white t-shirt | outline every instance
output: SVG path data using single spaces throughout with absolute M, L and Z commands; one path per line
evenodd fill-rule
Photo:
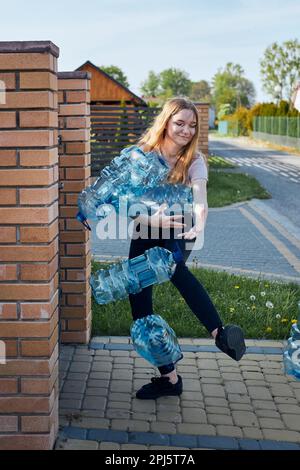
M 206 179 L 208 182 L 208 174 L 207 167 L 205 162 L 204 157 L 201 153 L 199 153 L 192 162 L 189 168 L 188 174 L 190 182 L 190 183 L 194 183 L 196 181 L 200 179 Z
M 200 179 L 206 179 L 208 182 L 208 173 L 205 161 L 203 156 L 201 152 L 199 152 L 193 160 L 188 170 L 188 174 L 189 182 L 188 186 L 192 186 L 190 185 Z M 175 164 L 175 160 L 174 162 L 167 160 L 164 156 L 160 154 L 161 157 L 167 162 L 171 169 L 173 169 Z

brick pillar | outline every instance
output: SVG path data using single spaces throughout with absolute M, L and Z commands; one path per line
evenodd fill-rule
M 208 158 L 208 142 L 209 120 L 209 103 L 194 103 L 198 110 L 200 122 L 200 131 L 199 146 L 199 150 L 201 150 Z
M 58 72 L 59 108 L 59 133 L 61 137 L 61 144 L 59 148 L 59 166 L 61 187 L 60 194 L 60 285 L 62 290 L 61 307 L 60 311 L 62 332 L 60 340 L 64 343 L 89 343 L 91 330 L 91 289 L 88 281 L 91 273 L 91 259 L 90 232 L 75 218 L 78 211 L 77 201 L 78 195 L 85 187 L 90 185 L 91 166 L 90 145 L 90 85 L 91 73 L 83 71 Z
M 0 449 L 52 449 L 58 430 L 58 277 L 58 159 L 57 134 L 57 58 L 60 50 L 50 41 L 28 42 L 0 42 L 0 79 L 6 86 L 5 99 L 0 101 L 0 340 L 6 351 L 6 363 L 0 362 Z

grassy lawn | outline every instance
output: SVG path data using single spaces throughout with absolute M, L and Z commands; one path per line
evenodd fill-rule
M 292 320 L 297 319 L 297 302 L 300 298 L 300 286 L 292 283 L 284 284 L 278 282 L 252 279 L 245 277 L 195 267 L 189 268 L 207 291 L 211 298 L 224 323 L 235 323 L 240 325 L 243 329 L 247 338 L 268 339 L 282 339 L 288 337 Z M 153 304 L 154 312 L 162 315 L 174 329 L 179 337 L 210 337 L 207 331 L 194 315 L 172 283 L 169 281 L 162 284 L 153 286 Z M 132 320 L 129 299 L 120 300 L 106 305 L 98 305 L 93 297 L 92 301 L 93 319 L 93 335 L 129 335 L 130 327 Z M 92 273 L 98 269 L 106 267 L 108 264 L 92 262 Z
M 297 319 L 297 303 L 300 298 L 300 286 L 292 283 L 286 284 L 239 276 L 200 268 L 194 264 L 191 270 L 207 291 L 210 296 L 224 323 L 237 323 L 243 328 L 247 338 L 282 339 L 288 337 L 292 320 Z M 218 156 L 210 156 L 209 161 L 208 207 L 221 207 L 230 204 L 255 198 L 263 199 L 271 197 L 259 184 L 256 179 L 246 174 L 226 172 L 226 169 L 232 169 L 237 168 Z M 153 298 L 154 312 L 161 314 L 174 329 L 179 337 L 210 337 L 206 330 L 194 315 L 171 282 L 153 286 Z M 123 300 L 99 306 L 92 297 L 93 324 L 92 329 L 93 335 L 129 335 L 130 327 L 132 320 L 129 302 L 128 298 Z M 92 261 L 92 273 L 109 265 Z
M 228 169 L 232 170 L 237 168 L 236 166 L 229 163 L 221 157 L 215 156 L 208 157 L 209 169 L 209 179 L 207 187 L 207 192 L 208 206 L 212 208 L 215 207 L 222 207 L 233 203 L 245 201 L 254 198 L 263 199 L 267 199 L 271 197 L 269 193 L 265 190 L 255 178 L 243 173 L 233 173 L 225 171 Z
M 254 177 L 239 173 L 233 173 L 219 172 L 213 170 L 209 172 L 209 181 L 207 187 L 207 191 L 208 207 L 212 208 L 215 207 L 222 207 L 233 203 L 251 200 L 252 198 L 263 199 L 267 199 L 271 198 L 270 194 L 264 189 Z
M 236 168 L 236 165 L 233 164 L 221 157 L 214 155 L 210 155 L 208 158 L 209 167 L 210 171 L 212 169 L 229 169 Z

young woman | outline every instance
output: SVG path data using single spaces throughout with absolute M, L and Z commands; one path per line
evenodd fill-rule
M 199 121 L 197 109 L 190 100 L 177 97 L 168 100 L 152 125 L 136 144 L 145 152 L 154 151 L 169 164 L 170 170 L 168 176 L 168 183 L 180 183 L 191 187 L 193 194 L 193 204 L 192 227 L 184 232 L 186 224 L 182 222 L 183 215 L 165 215 L 166 204 L 161 205 L 158 211 L 152 215 L 143 214 L 136 217 L 134 223 L 135 233 L 140 228 L 146 226 L 149 235 L 151 228 L 157 229 L 159 233 L 158 238 L 132 238 L 129 253 L 129 259 L 140 255 L 150 248 L 156 246 L 161 246 L 173 251 L 175 242 L 179 244 L 185 260 L 177 264 L 176 269 L 171 279 L 172 283 L 179 291 L 192 311 L 203 324 L 215 340 L 217 347 L 237 361 L 241 359 L 246 349 L 242 330 L 236 325 L 222 326 L 222 322 L 207 292 L 201 284 L 189 270 L 185 263 L 194 245 L 197 236 L 204 228 L 208 212 L 206 186 L 208 178 L 207 166 L 205 156 L 198 151 L 199 127 Z M 142 399 L 155 399 L 164 395 L 180 395 L 182 391 L 182 377 L 176 373 L 175 364 L 169 364 L 158 368 L 162 376 L 152 378 L 150 383 L 145 385 L 136 393 L 136 397 Z M 134 320 L 153 314 L 152 297 L 152 285 L 138 293 L 128 295 Z M 175 234 L 175 228 L 182 228 L 183 232 Z M 164 237 L 164 229 L 168 229 L 169 237 Z

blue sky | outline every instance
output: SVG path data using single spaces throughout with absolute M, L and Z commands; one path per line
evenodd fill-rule
M 281 43 L 286 40 L 299 38 L 300 0 L 123 0 L 54 0 L 47 2 L 33 0 L 21 1 L 11 0 L 2 3 L 0 12 L 2 19 L 0 33 L 0 41 L 50 40 L 60 48 L 59 71 L 74 70 L 87 60 L 99 65 L 119 65 L 127 76 L 131 90 L 137 94 L 141 94 L 139 87 L 150 69 L 159 72 L 171 66 L 185 70 L 193 81 L 204 79 L 210 81 L 219 68 L 223 68 L 227 62 L 239 63 L 245 71 L 245 76 L 255 84 L 257 102 L 271 99 L 263 91 L 261 86 L 259 61 L 263 56 L 264 50 L 273 42 Z

